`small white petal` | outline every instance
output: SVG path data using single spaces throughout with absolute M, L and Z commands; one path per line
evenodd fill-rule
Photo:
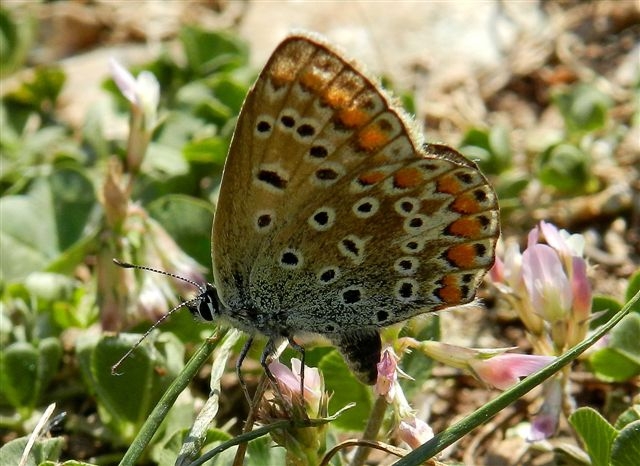
M 128 101 L 137 106 L 137 99 L 136 92 L 137 84 L 135 79 L 131 73 L 116 60 L 110 57 L 109 64 L 112 76 L 116 84 L 123 95 Z

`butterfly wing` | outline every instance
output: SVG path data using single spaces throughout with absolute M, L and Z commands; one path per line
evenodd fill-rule
M 373 382 L 380 344 L 377 328 L 408 319 L 418 314 L 472 301 L 479 281 L 492 264 L 499 228 L 496 194 L 474 164 L 446 146 L 424 145 L 412 123 L 373 80 L 327 45 L 312 37 L 292 36 L 277 48 L 247 98 L 238 122 L 225 169 L 215 220 L 213 253 L 215 283 L 222 302 L 231 310 L 254 309 L 247 319 L 261 319 L 274 327 L 270 335 L 316 332 L 331 337 L 364 381 Z

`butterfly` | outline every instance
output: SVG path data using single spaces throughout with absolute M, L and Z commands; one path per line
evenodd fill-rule
M 494 262 L 494 251 L 499 232 L 499 214 L 496 193 L 476 165 L 448 146 L 424 143 L 414 123 L 371 77 L 318 36 L 306 34 L 291 35 L 276 48 L 248 94 L 240 112 L 224 168 L 212 231 L 213 281 L 190 309 L 206 321 L 221 320 L 250 334 L 237 367 L 258 333 L 269 338 L 260 361 L 264 367 L 284 340 L 304 354 L 294 337 L 309 334 L 321 335 L 337 347 L 356 376 L 365 384 L 375 384 L 381 349 L 380 329 L 425 313 L 473 302 L 480 280 Z

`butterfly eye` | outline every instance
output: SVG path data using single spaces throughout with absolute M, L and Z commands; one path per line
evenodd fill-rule
M 192 301 L 186 305 L 186 306 L 193 316 L 204 321 L 210 322 L 216 319 L 220 313 L 220 305 L 219 298 L 216 291 L 212 286 L 208 285 L 205 291 Z

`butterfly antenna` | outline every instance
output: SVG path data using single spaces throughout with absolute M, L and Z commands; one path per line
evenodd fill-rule
M 120 375 L 122 374 L 117 372 L 117 370 L 124 360 L 128 358 L 140 345 L 149 335 L 150 333 L 172 314 L 177 310 L 200 299 L 200 297 L 199 296 L 187 301 L 183 301 L 171 309 L 165 314 L 162 316 L 147 330 L 144 333 L 128 351 L 111 367 L 111 371 L 112 375 Z
M 150 328 L 146 330 L 140 338 L 136 342 L 111 368 L 112 375 L 122 375 L 116 371 L 126 358 L 128 358 L 140 345 L 149 335 L 149 334 L 176 311 L 186 305 L 187 306 L 201 299 L 200 294 L 194 298 L 180 303 L 171 309 L 157 320 Z M 206 293 L 206 290 L 203 286 L 196 282 L 187 278 L 171 273 L 150 267 L 137 265 L 126 262 L 123 262 L 114 258 L 113 262 L 117 265 L 123 268 L 130 268 L 143 270 L 157 273 L 175 278 L 194 285 L 202 293 Z
M 182 281 L 191 284 L 197 288 L 202 292 L 205 292 L 206 290 L 202 285 L 194 281 L 182 276 L 172 273 L 157 269 L 151 267 L 133 264 L 128 262 L 124 262 L 117 259 L 113 258 L 113 262 L 117 265 L 123 268 L 132 269 L 136 269 L 148 271 L 171 277 Z

